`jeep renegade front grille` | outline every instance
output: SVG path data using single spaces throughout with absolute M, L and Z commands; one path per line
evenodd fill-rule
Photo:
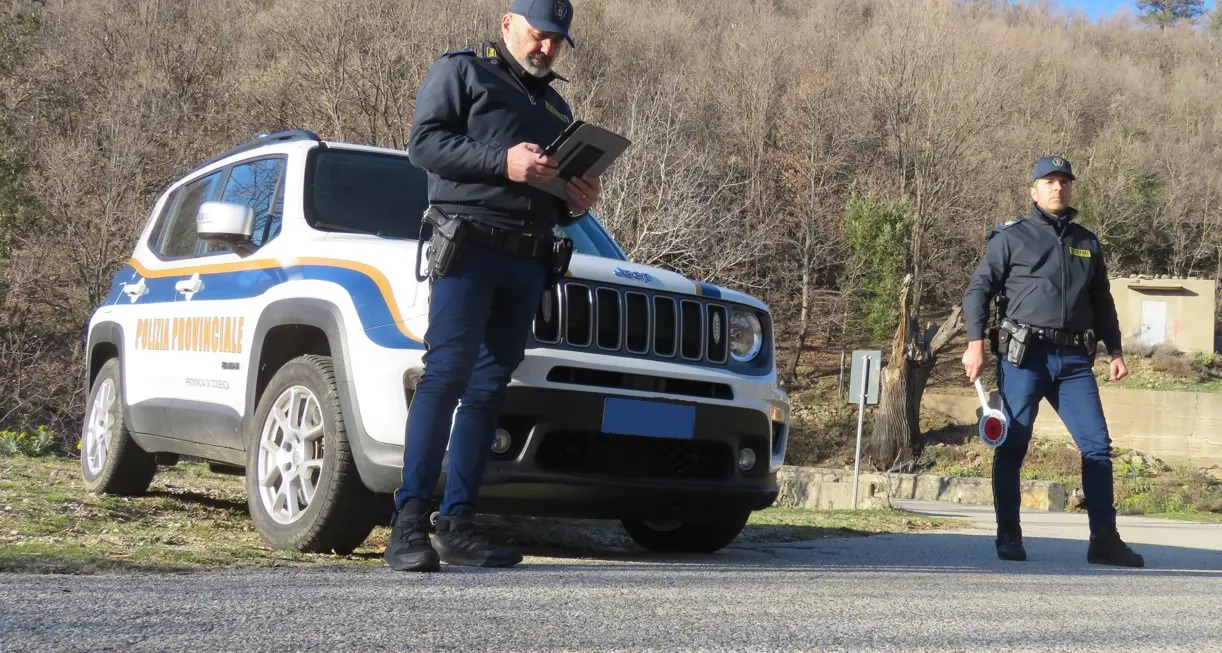
M 722 365 L 728 361 L 728 308 L 720 303 L 566 279 L 544 294 L 534 320 L 533 337 L 538 343 L 629 355 L 636 355 Z

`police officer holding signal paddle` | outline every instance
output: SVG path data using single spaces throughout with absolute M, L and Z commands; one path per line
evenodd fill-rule
M 568 31 L 574 15 L 570 0 L 515 0 L 501 21 L 500 38 L 471 49 L 447 53 L 434 63 L 419 90 L 408 150 L 413 163 L 428 173 L 430 209 L 425 220 L 434 226 L 429 265 L 431 284 L 424 373 L 414 393 L 407 420 L 402 485 L 395 494 L 395 519 L 383 559 L 391 569 L 405 571 L 438 571 L 441 561 L 454 565 L 497 567 L 516 565 L 523 557 L 515 547 L 495 546 L 471 523 L 508 381 L 523 357 L 530 324 L 549 279 L 563 273 L 567 260 L 553 234 L 555 227 L 576 223 L 598 199 L 601 189 L 598 178 L 578 177 L 568 181 L 565 200 L 530 185 L 555 179 L 559 170 L 544 150 L 573 122 L 572 111 L 551 83 L 560 78 L 551 69 L 566 47 L 574 45 Z M 449 456 L 445 492 L 433 525 L 432 498 L 449 441 Z
M 1087 559 L 1090 563 L 1142 568 L 1145 560 L 1122 541 L 1116 528 L 1110 439 L 1093 370 L 1097 340 L 1101 340 L 1111 358 L 1109 375 L 1112 380 L 1124 379 L 1128 372 L 1123 356 L 1120 329 L 1098 237 L 1075 221 L 1076 210 L 1071 207 L 1075 177 L 1068 159 L 1043 156 L 1034 166 L 1029 194 L 1033 203 L 1029 215 L 996 226 L 989 235 L 985 256 L 972 276 L 963 299 L 969 344 L 961 360 L 970 383 L 981 375 L 990 300 L 997 299 L 999 323 L 988 334 L 998 362 L 998 384 L 1009 426 L 1007 439 L 994 452 L 993 483 L 997 527 L 996 552 L 1002 560 L 1025 561 L 1027 556 L 1019 523 L 1020 473 L 1041 399 L 1046 399 L 1065 424 L 1082 455 L 1082 478 L 1090 530 Z

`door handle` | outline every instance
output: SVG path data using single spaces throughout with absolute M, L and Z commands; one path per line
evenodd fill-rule
M 188 297 L 200 291 L 203 287 L 203 283 L 197 272 L 189 279 L 178 281 L 175 285 L 176 290 L 181 293 L 188 295 Z
M 124 284 L 123 291 L 130 299 L 133 302 L 141 296 L 148 292 L 148 288 L 143 277 L 136 284 Z

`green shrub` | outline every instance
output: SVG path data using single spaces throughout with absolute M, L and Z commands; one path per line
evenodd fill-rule
M 905 202 L 854 193 L 847 202 L 845 208 L 845 238 L 850 254 L 845 281 L 845 293 L 851 305 L 859 307 L 858 320 L 853 323 L 851 337 L 864 336 L 876 341 L 891 339 L 898 324 L 899 290 L 905 274 L 912 219 Z
M 1196 351 L 1194 354 L 1194 360 L 1195 364 L 1202 368 L 1209 369 L 1213 369 L 1219 361 L 1218 360 L 1218 356 L 1213 352 Z
M 52 453 L 55 439 L 53 433 L 43 426 L 39 426 L 34 433 L 20 432 L 5 430 L 0 430 L 0 457 L 26 456 L 33 457 L 47 455 Z

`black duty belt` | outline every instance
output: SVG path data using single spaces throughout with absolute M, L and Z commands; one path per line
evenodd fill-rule
M 552 252 L 554 242 L 552 238 L 534 236 L 520 232 L 493 227 L 473 221 L 469 221 L 472 230 L 470 235 L 473 242 L 517 256 L 522 256 L 534 258 L 549 258 Z
M 1033 335 L 1040 340 L 1054 345 L 1080 347 L 1086 346 L 1088 342 L 1088 332 L 1080 331 L 1074 331 L 1050 328 L 1036 327 L 1032 326 L 1031 329 Z

